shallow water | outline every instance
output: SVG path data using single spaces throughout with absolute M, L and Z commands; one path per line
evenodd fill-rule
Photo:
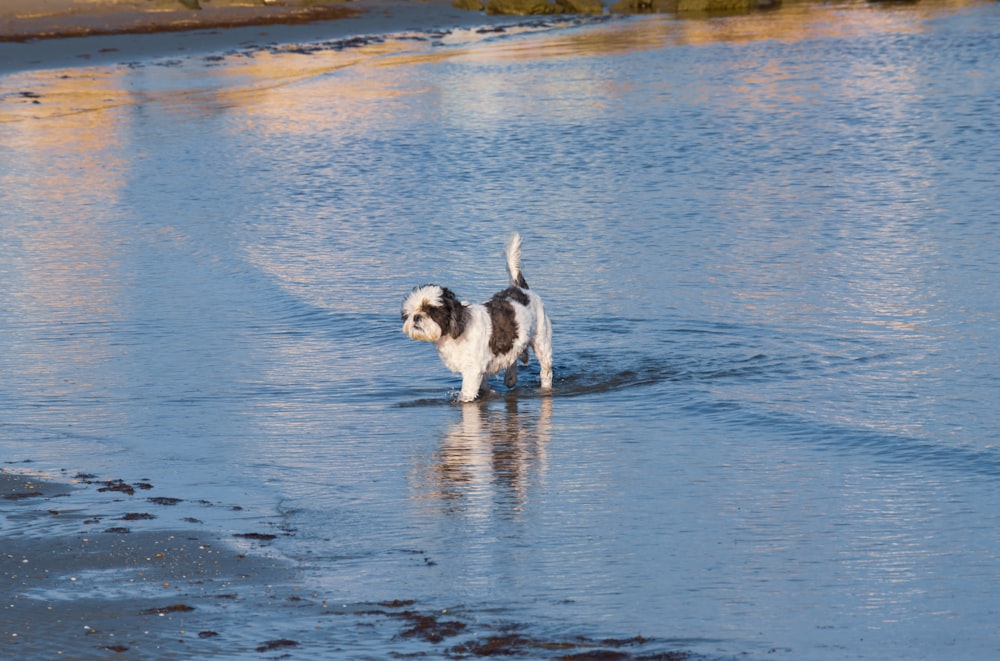
M 548 657 L 612 646 L 617 653 L 688 652 L 712 657 L 983 659 L 1000 653 L 1000 509 L 997 192 L 1000 186 L 1000 10 L 995 3 L 795 7 L 757 15 L 681 21 L 665 16 L 539 24 L 499 33 L 460 31 L 278 49 L 253 47 L 214 56 L 7 75 L 0 80 L 0 454 L 8 470 L 145 481 L 188 504 L 141 526 L 169 526 L 191 518 L 224 535 L 255 526 L 281 534 L 262 551 L 289 561 L 316 601 L 346 609 L 336 618 L 304 608 L 272 609 L 266 630 L 301 643 L 288 654 L 383 658 L 391 654 L 460 655 L 459 643 L 517 630 L 525 657 Z M 470 406 L 449 403 L 459 383 L 429 347 L 401 334 L 398 304 L 413 285 L 440 281 L 468 300 L 484 300 L 505 284 L 502 241 L 514 228 L 524 235 L 525 277 L 544 299 L 555 328 L 555 391 L 539 394 L 536 362 L 521 370 L 521 386 Z M 382 603 L 458 618 L 468 628 L 439 640 L 403 635 L 397 620 L 358 605 Z M 51 521 L 6 516 L 3 535 L 51 535 Z M 237 634 L 199 653 L 259 657 Z M 234 608 L 214 628 L 253 626 L 254 613 Z M 574 640 L 573 650 L 540 642 Z

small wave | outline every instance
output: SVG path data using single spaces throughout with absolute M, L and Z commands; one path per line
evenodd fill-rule
M 816 363 L 807 357 L 778 356 L 755 353 L 749 356 L 721 357 L 706 359 L 681 354 L 660 356 L 613 351 L 601 352 L 584 351 L 566 355 L 554 365 L 554 382 L 552 391 L 541 391 L 537 363 L 533 356 L 528 366 L 519 368 L 519 385 L 511 390 L 505 389 L 496 376 L 491 382 L 496 392 L 492 397 L 532 398 L 541 396 L 563 398 L 597 395 L 674 383 L 709 384 L 726 380 L 763 381 L 780 378 L 785 379 L 816 369 Z M 422 406 L 448 403 L 448 397 L 443 394 L 440 398 L 434 397 L 408 401 L 399 406 Z
M 768 430 L 776 436 L 793 439 L 820 450 L 847 453 L 865 453 L 882 461 L 911 468 L 919 466 L 933 467 L 966 474 L 993 477 L 1000 477 L 1000 450 L 990 447 L 979 448 L 956 445 L 940 441 L 901 434 L 895 434 L 862 427 L 817 422 L 801 416 L 779 412 L 761 412 L 738 402 L 717 402 L 715 413 L 722 413 L 729 424 Z
M 722 356 L 709 359 L 678 353 L 674 355 L 658 356 L 605 353 L 600 354 L 586 352 L 568 358 L 562 366 L 556 365 L 555 393 L 560 396 L 575 396 L 601 393 L 673 383 L 690 382 L 705 384 L 727 380 L 755 381 L 796 378 L 817 368 L 817 363 L 806 356 L 784 356 L 754 353 L 749 356 Z M 746 352 L 744 347 L 738 347 L 738 351 Z
M 967 474 L 994 477 L 1000 476 L 1000 450 L 989 447 L 964 446 L 933 439 L 845 423 L 829 422 L 792 412 L 769 408 L 780 404 L 723 397 L 717 387 L 720 383 L 751 384 L 777 380 L 785 381 L 814 376 L 825 369 L 840 370 L 844 366 L 807 355 L 774 355 L 755 353 L 742 357 L 704 359 L 680 354 L 668 356 L 631 355 L 620 352 L 582 352 L 564 357 L 555 367 L 556 377 L 552 391 L 540 391 L 536 363 L 521 369 L 519 386 L 509 392 L 495 382 L 495 393 L 483 399 L 489 401 L 547 397 L 555 399 L 595 396 L 640 389 L 655 389 L 641 396 L 723 425 L 754 430 L 776 440 L 784 439 L 826 451 L 864 454 L 883 462 L 900 465 L 932 467 Z M 434 397 L 425 389 L 418 398 L 400 403 L 399 407 L 447 406 L 454 400 L 446 391 Z
M 571 373 L 555 380 L 554 396 L 569 397 L 604 393 L 659 384 L 684 379 L 682 372 L 667 364 L 654 364 L 652 365 L 641 365 L 610 371 L 595 370 L 586 372 L 582 371 Z
M 490 25 L 467 28 L 459 28 L 427 34 L 442 45 L 450 46 L 474 44 L 489 39 L 522 35 L 594 24 L 605 22 L 614 18 L 610 15 L 573 15 L 569 16 L 545 17 L 526 20 L 523 19 L 513 23 L 498 23 Z

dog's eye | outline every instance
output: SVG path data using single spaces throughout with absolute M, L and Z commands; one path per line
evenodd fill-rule
M 418 322 L 422 319 L 422 315 L 419 313 L 418 313 L 413 316 L 413 320 L 414 322 Z

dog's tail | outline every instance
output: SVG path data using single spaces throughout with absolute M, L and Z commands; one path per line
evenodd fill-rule
M 516 232 L 511 235 L 506 244 L 505 251 L 508 272 L 510 277 L 510 285 L 524 289 L 529 289 L 528 285 L 521 271 L 521 236 Z

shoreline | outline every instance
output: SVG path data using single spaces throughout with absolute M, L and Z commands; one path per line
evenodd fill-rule
M 7 0 L 0 4 L 0 76 L 27 71 L 127 64 L 143 60 L 213 54 L 248 45 L 306 43 L 361 37 L 380 37 L 394 34 L 512 26 L 529 21 L 652 14 L 695 18 L 750 13 L 775 8 L 782 0 L 607 0 L 604 4 L 593 0 L 211 0 Z M 783 0 L 787 4 L 800 4 L 809 0 Z
M 0 647 L 19 658 L 104 658 L 125 654 L 130 658 L 253 657 L 273 653 L 279 658 L 320 658 L 334 651 L 355 650 L 364 657 L 413 656 L 544 656 L 553 649 L 592 658 L 667 658 L 682 661 L 699 659 L 670 640 L 640 636 L 618 638 L 533 632 L 525 623 L 497 622 L 476 609 L 423 603 L 406 594 L 361 601 L 343 599 L 312 577 L 310 557 L 287 557 L 269 544 L 296 531 L 271 527 L 257 515 L 245 519 L 251 532 L 235 533 L 229 525 L 221 529 L 184 515 L 203 511 L 208 501 L 146 496 L 157 488 L 147 480 L 104 479 L 88 474 L 58 475 L 0 468 L 0 531 L 5 543 L 0 558 L 0 588 L 5 596 L 0 608 Z M 176 510 L 180 520 L 157 525 L 162 510 Z M 413 565 L 418 572 L 425 566 L 416 555 Z
M 124 64 L 138 60 L 216 53 L 252 43 L 308 43 L 338 39 L 469 28 L 509 26 L 528 20 L 591 16 L 665 15 L 680 18 L 707 18 L 775 11 L 795 5 L 810 5 L 814 0 L 604 0 L 459 0 L 5 0 L 0 3 L 0 75 L 24 71 Z M 846 4 L 893 8 L 894 0 L 842 0 Z M 962 6 L 983 0 L 932 0 L 932 4 Z
M 511 24 L 524 20 L 526 16 L 494 15 L 453 7 L 450 0 L 358 0 L 347 3 L 327 3 L 306 8 L 296 6 L 270 7 L 219 7 L 197 11 L 139 12 L 132 10 L 107 10 L 35 17 L 16 17 L 12 9 L 32 0 L 14 0 L 13 6 L 0 8 L 0 76 L 25 71 L 113 65 L 156 58 L 208 54 L 239 48 L 249 43 L 306 43 L 361 36 L 385 35 L 408 32 Z M 71 0 L 47 0 L 51 3 L 71 4 Z

